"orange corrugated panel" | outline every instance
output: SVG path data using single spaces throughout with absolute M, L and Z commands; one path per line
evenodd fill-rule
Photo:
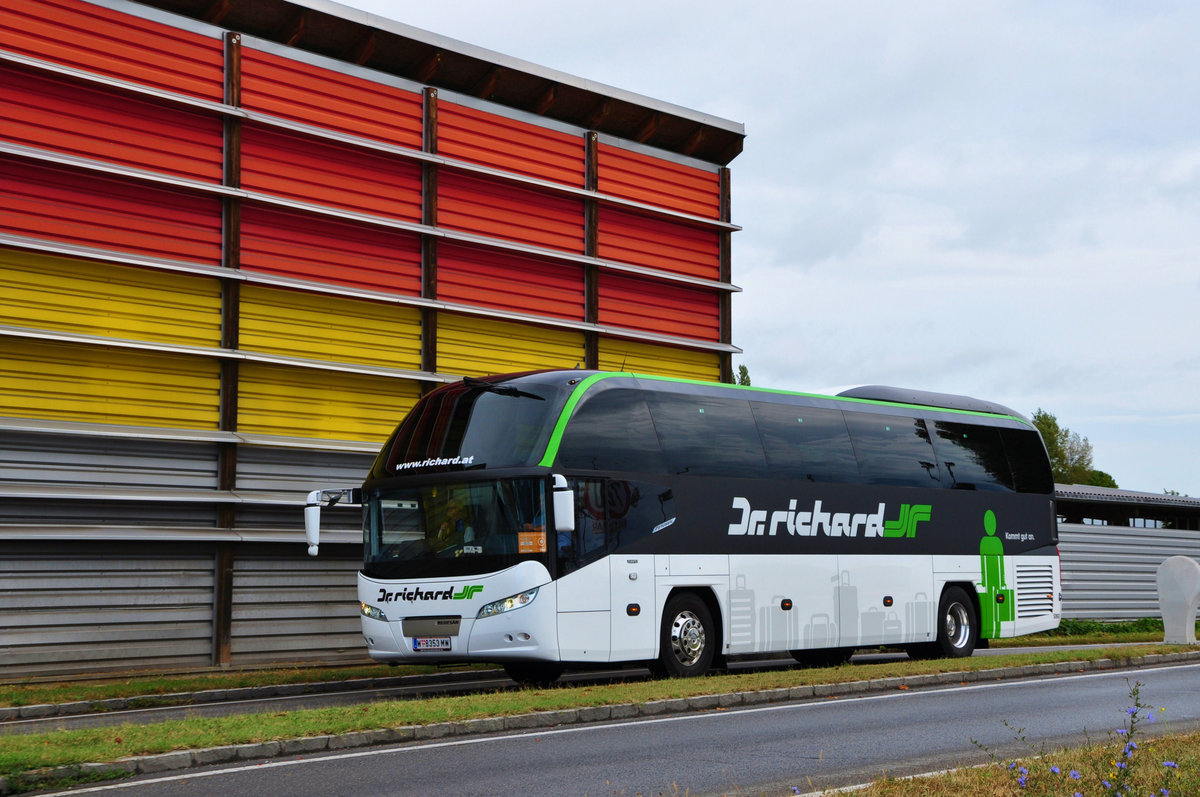
M 223 99 L 223 44 L 220 38 L 207 36 L 77 0 L 6 0 L 0 8 L 0 48 L 87 71 L 215 101 Z
M 5 159 L 0 159 L 0 230 L 19 235 L 166 258 L 218 265 L 221 259 L 221 202 L 217 197 L 192 195 L 140 183 Z
M 0 138 L 26 146 L 41 148 L 219 184 L 222 176 L 222 121 L 215 116 L 209 117 L 115 92 L 99 86 L 82 85 L 0 65 Z
M 598 229 L 598 255 L 602 258 L 705 279 L 718 280 L 720 275 L 720 235 L 718 231 L 667 219 L 619 210 L 612 207 L 602 207 L 599 214 Z
M 242 51 L 242 106 L 321 127 L 387 142 L 418 150 L 422 148 L 422 99 L 420 94 L 246 47 Z
M 438 106 L 438 152 L 442 155 L 576 187 L 584 187 L 585 148 L 582 136 L 569 134 L 449 102 L 441 102 Z
M 247 125 L 243 130 L 241 186 L 246 189 L 288 198 L 413 222 L 421 221 L 421 169 L 416 163 L 373 151 L 276 130 Z
M 719 178 L 717 173 L 600 143 L 598 150 L 598 190 L 602 193 L 663 207 L 672 210 L 719 220 L 720 195 Z
M 582 267 L 572 264 L 554 263 L 514 254 L 446 242 L 438 247 L 438 298 L 445 301 L 580 321 L 584 316 L 584 289 Z
M 583 200 L 527 188 L 490 179 L 442 171 L 438 181 L 438 224 L 442 227 L 544 247 L 583 254 Z
M 715 292 L 695 289 L 678 284 L 659 282 L 602 272 L 599 282 L 599 324 L 660 334 L 710 341 L 719 341 L 719 295 Z
M 421 264 L 420 241 L 417 235 L 285 211 L 248 205 L 243 208 L 241 224 L 241 265 L 245 269 L 335 284 L 415 296 L 421 294 Z

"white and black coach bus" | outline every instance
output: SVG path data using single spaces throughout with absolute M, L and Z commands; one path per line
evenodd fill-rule
M 1061 598 L 1053 481 L 1044 443 L 1029 422 L 1005 407 L 965 397 L 872 386 L 829 397 L 632 374 L 573 370 L 473 378 L 440 387 L 423 397 L 384 445 L 361 489 L 313 491 L 306 514 L 309 551 L 317 553 L 320 507 L 344 498 L 363 505 L 365 552 L 358 583 L 364 637 L 372 658 L 395 663 L 493 661 L 519 681 L 550 682 L 571 664 L 646 662 L 657 672 L 680 677 L 699 674 L 733 656 L 789 651 L 799 661 L 838 662 L 859 646 L 900 646 L 914 656 L 969 656 L 980 641 L 1052 629 L 1059 623 Z

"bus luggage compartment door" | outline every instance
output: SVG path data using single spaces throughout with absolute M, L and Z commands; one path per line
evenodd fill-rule
M 618 553 L 611 557 L 611 586 L 612 610 L 611 619 L 612 661 L 632 661 L 652 658 L 655 654 L 657 632 L 654 555 L 624 555 Z

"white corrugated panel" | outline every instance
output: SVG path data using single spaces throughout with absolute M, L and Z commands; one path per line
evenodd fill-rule
M 1059 524 L 1064 616 L 1070 618 L 1111 620 L 1161 616 L 1158 601 L 1156 575 L 1158 566 L 1168 557 L 1178 555 L 1200 559 L 1200 531 L 1077 524 Z

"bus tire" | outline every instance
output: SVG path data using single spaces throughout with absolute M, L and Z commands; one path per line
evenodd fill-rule
M 703 600 L 693 593 L 685 592 L 670 597 L 665 608 L 660 643 L 660 655 L 651 668 L 654 673 L 670 677 L 692 677 L 701 675 L 708 671 L 712 664 L 718 642 L 715 636 L 710 612 Z
M 518 684 L 537 687 L 547 687 L 553 685 L 560 677 L 564 668 L 559 662 L 534 661 L 504 662 L 503 668 L 507 675 Z
M 940 600 L 937 618 L 938 624 L 938 633 L 935 645 L 938 655 L 948 658 L 961 658 L 971 656 L 977 642 L 979 629 L 974 604 L 962 588 L 953 586 L 945 589 Z

